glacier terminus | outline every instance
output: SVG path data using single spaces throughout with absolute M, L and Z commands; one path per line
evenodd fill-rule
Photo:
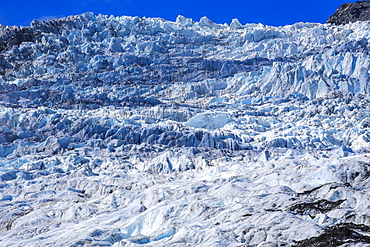
M 29 27 L 0 26 L 0 246 L 264 246 L 370 246 L 370 21 L 361 21 L 343 25 L 304 23 L 276 27 L 259 24 L 241 24 L 236 18 L 229 24 L 215 24 L 206 16 L 197 21 L 179 15 L 174 23 L 160 18 L 118 17 L 86 13 L 48 21 L 33 21 Z

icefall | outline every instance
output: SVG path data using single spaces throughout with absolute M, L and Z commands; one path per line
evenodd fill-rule
M 369 59 L 369 22 L 358 22 L 340 26 L 312 23 L 300 23 L 279 27 L 241 23 L 235 19 L 230 24 L 216 24 L 204 16 L 199 22 L 179 15 L 174 23 L 160 18 L 118 17 L 87 13 L 55 20 L 32 22 L 30 27 L 0 27 L 0 189 L 0 246 L 91 246 L 241 246 L 307 246 L 311 244 L 330 245 L 333 241 L 332 232 L 346 233 L 335 239 L 337 246 L 349 243 L 369 244 L 369 165 L 370 136 Z

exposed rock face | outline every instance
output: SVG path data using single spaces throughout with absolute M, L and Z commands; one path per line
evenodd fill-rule
M 335 13 L 327 20 L 327 23 L 331 23 L 333 24 L 340 25 L 358 21 L 365 21 L 370 20 L 370 1 L 359 1 L 355 3 L 346 3 L 339 7 Z

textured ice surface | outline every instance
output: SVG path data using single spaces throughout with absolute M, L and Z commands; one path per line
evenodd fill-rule
M 204 16 L 198 23 L 180 15 L 175 22 L 152 18 L 99 16 L 88 13 L 45 22 L 34 21 L 30 27 L 0 27 L 0 246 L 289 246 L 309 246 L 320 243 L 324 246 L 356 243 L 360 246 L 369 243 L 370 221 L 369 151 L 370 147 L 369 47 L 370 23 L 361 22 L 340 26 L 325 24 L 303 23 L 280 27 L 271 27 L 260 24 L 241 24 L 236 19 L 229 24 L 216 24 Z

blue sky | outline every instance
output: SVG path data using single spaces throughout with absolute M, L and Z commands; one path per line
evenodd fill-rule
M 7 25 L 19 25 L 28 26 L 33 19 L 46 19 L 50 18 L 61 17 L 89 12 L 120 16 L 125 15 L 133 16 L 160 17 L 170 20 L 175 20 L 178 14 L 183 15 L 197 21 L 203 16 L 207 16 L 213 21 L 217 23 L 230 23 L 233 18 L 238 18 L 242 24 L 249 23 L 260 23 L 276 26 L 290 24 L 301 21 L 306 22 L 325 22 L 330 15 L 342 4 L 346 2 L 354 2 L 356 1 L 332 0 L 244 0 L 187 0 L 185 1 L 167 0 L 60 0 L 0 0 L 0 24 Z

